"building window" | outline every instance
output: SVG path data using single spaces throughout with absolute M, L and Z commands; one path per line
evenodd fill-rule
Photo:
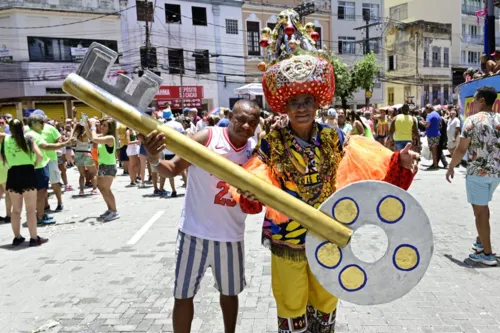
M 424 85 L 423 92 L 423 101 L 422 105 L 425 105 L 430 103 L 429 92 L 430 86 L 428 85 Z
M 27 37 L 29 55 L 30 61 L 35 62 L 79 62 L 82 60 L 87 48 L 94 42 L 97 42 L 104 45 L 117 52 L 118 50 L 116 41 L 105 40 L 85 39 L 62 38 L 40 37 Z
M 238 35 L 238 20 L 230 19 L 226 19 L 226 34 L 229 34 Z
M 207 26 L 207 15 L 206 8 L 204 7 L 197 7 L 193 6 L 192 9 L 192 13 L 193 25 L 198 26 Z
M 376 54 L 378 54 L 380 53 L 379 40 L 370 40 L 369 42 L 369 46 L 371 51 Z
M 443 95 L 444 103 L 445 105 L 450 103 L 449 98 L 449 86 L 445 84 L 444 86 L 443 84 Z
M 393 105 L 395 104 L 394 101 L 394 88 L 388 88 L 387 91 L 388 99 L 388 103 L 389 105 Z
M 338 53 L 341 54 L 355 54 L 356 52 L 356 48 L 355 37 L 343 37 L 339 36 L 338 47 Z
M 432 104 L 435 105 L 441 104 L 441 85 L 432 85 Z
M 425 47 L 424 48 L 424 62 L 423 67 L 429 67 L 429 47 L 427 46 Z
M 408 3 L 404 3 L 406 4 L 397 5 L 399 6 L 390 7 L 390 15 L 389 19 L 396 21 L 406 20 L 408 17 Z
M 196 51 L 193 55 L 195 58 L 195 64 L 196 74 L 208 74 L 210 73 L 209 52 L 208 50 L 196 50 Z
M 467 63 L 467 52 L 465 51 L 461 51 L 461 63 L 463 64 Z
M 267 25 L 267 27 L 271 29 L 271 30 L 275 30 L 274 29 L 277 23 L 272 23 L 268 22 Z
M 396 69 L 396 57 L 395 55 L 391 55 L 389 56 L 388 57 L 388 63 L 387 70 L 390 71 L 395 71 Z
M 468 52 L 468 59 L 467 59 L 469 64 L 475 64 L 479 63 L 479 59 L 480 55 L 479 52 L 469 51 Z
M 259 22 L 247 21 L 246 26 L 247 24 L 247 43 L 248 55 L 259 56 L 260 56 L 260 43 L 259 45 L 260 31 Z
M 136 8 L 137 20 L 140 21 L 145 21 L 154 22 L 154 11 L 153 4 L 151 1 L 141 0 L 137 0 L 136 3 Z
M 370 22 L 371 21 L 377 21 L 380 19 L 380 15 L 379 4 L 375 4 L 363 3 L 362 7 L 363 9 L 363 14 L 365 11 L 369 11 Z
M 316 43 L 316 47 L 317 49 L 321 49 L 322 47 L 322 29 L 320 27 L 316 27 L 315 30 L 319 35 L 320 36 L 317 42 Z
M 433 47 L 432 50 L 432 67 L 441 67 L 441 48 L 439 47 Z
M 146 69 L 155 68 L 157 67 L 157 53 L 156 48 L 152 47 L 149 48 L 149 49 L 145 47 L 141 47 L 140 50 L 141 67 Z
M 444 48 L 443 61 L 443 67 L 448 68 L 449 66 L 449 48 Z
M 339 1 L 338 6 L 338 19 L 341 20 L 355 20 L 355 2 L 343 1 Z
M 168 51 L 169 74 L 184 74 L 184 58 L 183 49 L 175 49 L 169 48 Z
M 181 9 L 180 5 L 172 4 L 165 4 L 166 22 L 167 23 L 176 23 L 181 24 Z

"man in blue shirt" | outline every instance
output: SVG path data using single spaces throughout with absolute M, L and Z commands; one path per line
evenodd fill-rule
M 221 119 L 217 125 L 219 127 L 229 127 L 230 120 L 232 116 L 232 114 L 231 110 L 226 110 L 225 109 L 224 114 L 225 119 L 224 117 L 222 120 Z
M 432 153 L 433 161 L 433 165 L 425 170 L 430 171 L 438 170 L 438 165 L 439 161 L 438 150 L 440 139 L 441 134 L 440 131 L 440 123 L 441 117 L 438 112 L 434 110 L 434 107 L 430 104 L 426 104 L 425 111 L 427 115 L 426 121 L 421 120 L 421 124 L 425 126 L 426 130 L 426 134 L 428 142 L 428 145 Z

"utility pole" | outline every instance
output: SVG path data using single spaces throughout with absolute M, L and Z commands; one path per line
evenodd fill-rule
M 496 41 L 495 30 L 496 26 L 495 17 L 495 9 L 494 0 L 487 0 L 487 16 L 488 38 L 488 50 L 487 54 L 490 54 L 494 52 L 496 48 Z
M 303 3 L 293 9 L 294 11 L 298 13 L 299 16 L 302 21 L 302 24 L 305 24 L 304 19 L 307 16 L 314 13 L 315 11 L 315 6 L 314 2 L 311 2 L 304 0 Z

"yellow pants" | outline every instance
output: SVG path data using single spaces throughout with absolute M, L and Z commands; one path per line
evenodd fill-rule
M 334 332 L 336 311 L 338 299 L 323 288 L 317 281 L 310 270 L 307 261 L 298 262 L 282 258 L 273 254 L 271 263 L 272 281 L 273 293 L 277 304 L 278 322 L 278 333 L 294 333 L 302 332 L 319 333 Z

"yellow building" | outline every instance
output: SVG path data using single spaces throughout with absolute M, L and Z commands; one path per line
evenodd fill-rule
M 303 3 L 303 1 L 291 0 L 255 0 L 251 1 L 245 1 L 242 10 L 242 20 L 244 28 L 246 32 L 243 36 L 245 60 L 245 72 L 247 75 L 246 82 L 253 82 L 261 79 L 262 73 L 257 69 L 257 65 L 262 61 L 263 51 L 259 44 L 261 30 L 265 27 L 273 28 L 277 22 L 279 13 L 286 9 L 296 7 Z M 303 19 L 303 23 L 311 22 L 315 24 L 316 30 L 320 34 L 319 47 L 325 47 L 331 50 L 333 46 L 331 35 L 331 25 L 332 21 L 330 1 L 320 0 L 315 2 L 315 12 L 309 15 Z
M 385 43 L 387 59 L 386 66 L 386 100 L 388 105 L 400 104 L 409 102 L 417 105 L 434 104 L 447 104 L 453 102 L 452 85 L 452 76 L 450 60 L 450 54 L 452 45 L 451 24 L 443 24 L 420 20 L 406 23 L 389 23 L 385 38 Z

